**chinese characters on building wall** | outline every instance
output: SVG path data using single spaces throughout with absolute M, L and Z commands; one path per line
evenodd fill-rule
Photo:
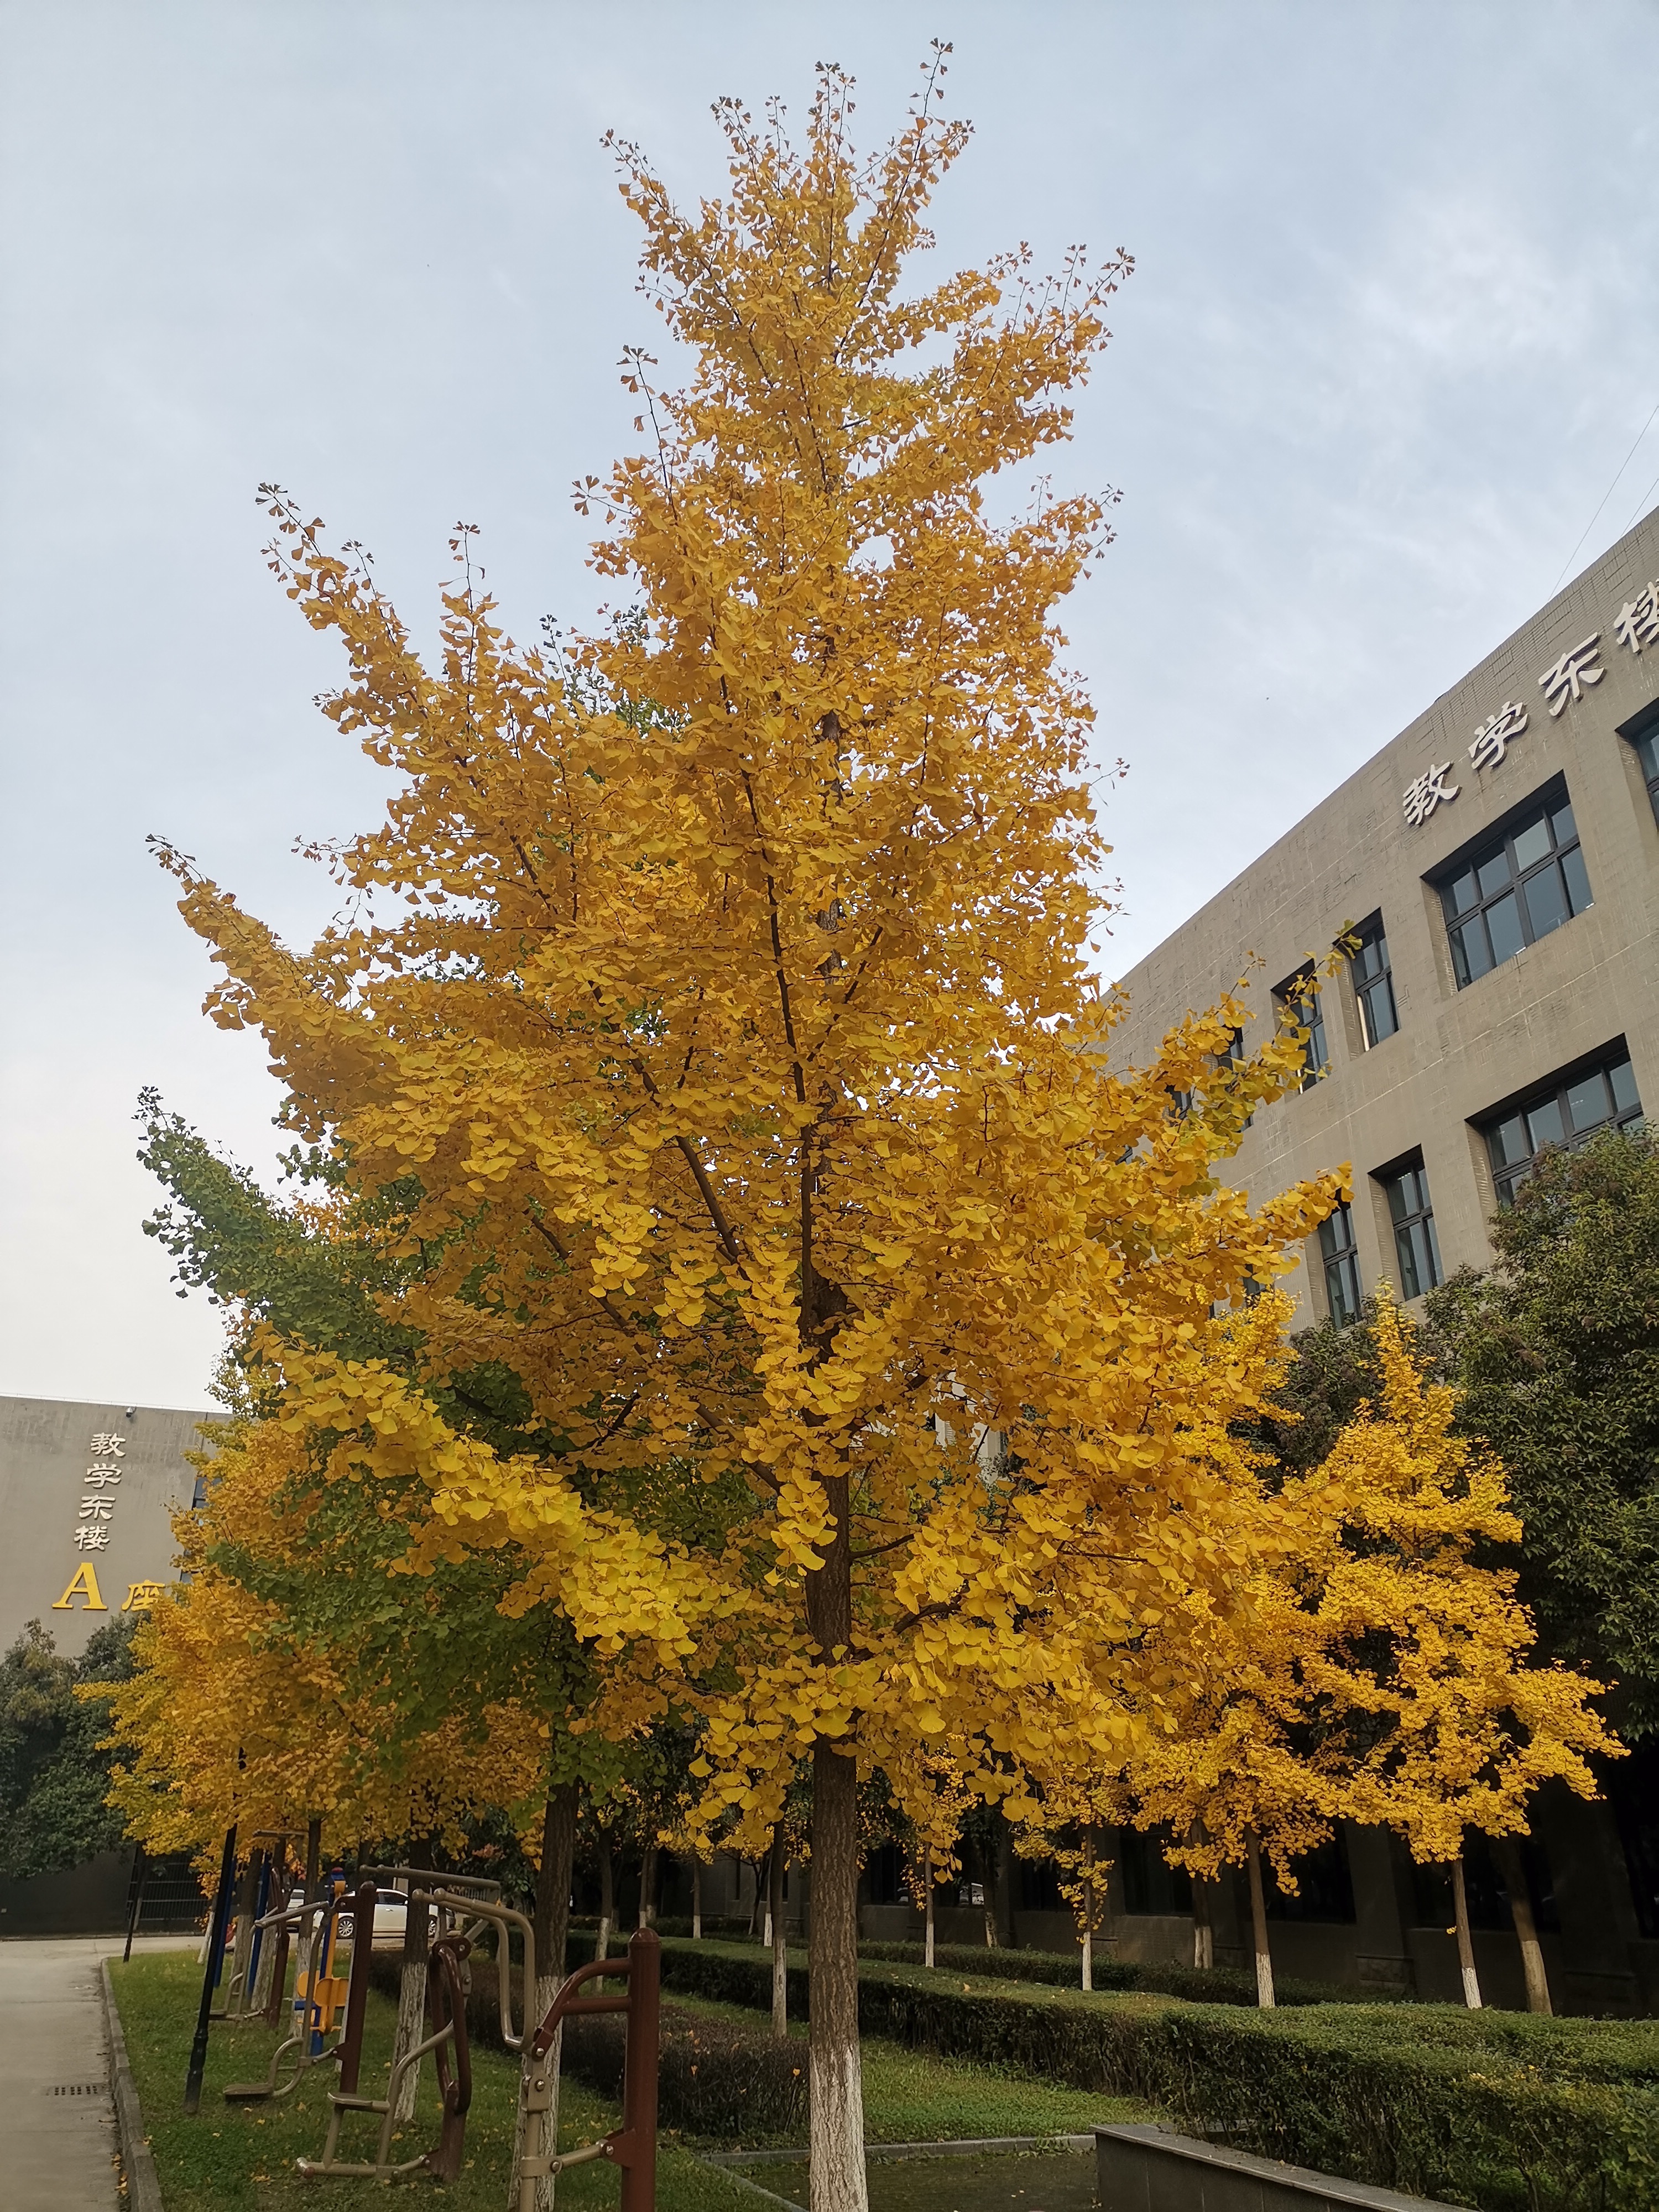
M 77 1517 L 70 1540 L 83 1559 L 53 1610 L 73 1610 L 78 1596 L 84 1610 L 108 1610 L 98 1583 L 96 1554 L 109 1550 L 127 1441 L 123 1434 L 94 1432 L 87 1449 L 93 1463 L 85 1468 Z M 120 1610 L 124 1613 L 151 1607 L 162 1594 L 162 1584 L 153 1580 L 131 1583 Z
M 1586 690 L 1601 681 L 1607 672 L 1600 664 L 1601 632 L 1596 631 L 1566 650 L 1536 680 L 1552 719 L 1582 700 Z M 1507 701 L 1477 727 L 1467 751 L 1476 774 L 1502 765 L 1510 744 L 1528 728 L 1528 708 L 1520 702 Z M 1620 610 L 1613 627 L 1617 643 L 1639 656 L 1645 646 L 1659 644 L 1659 580 L 1654 580 Z M 1442 804 L 1455 800 L 1462 787 L 1447 781 L 1452 765 L 1450 760 L 1432 765 L 1412 781 L 1402 794 L 1402 810 L 1408 825 L 1420 828 Z

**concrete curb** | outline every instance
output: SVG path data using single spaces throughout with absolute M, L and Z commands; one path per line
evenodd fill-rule
M 940 2157 L 1051 2151 L 1088 2152 L 1095 2148 L 1096 2134 L 1092 2131 L 1000 2138 L 956 2138 L 940 2141 L 907 2142 L 866 2142 L 866 2160 L 936 2159 Z M 809 2154 L 804 2148 L 787 2148 L 702 2153 L 702 2162 L 727 2170 L 750 2165 L 806 2162 Z
M 923 2159 L 1014 2153 L 1094 2150 L 1097 2140 L 1093 2133 L 987 2139 L 969 2139 L 903 2143 L 866 2143 L 866 2160 Z M 749 2165 L 807 2164 L 807 2151 L 787 2148 L 699 2154 L 700 2162 L 717 2171 L 740 2189 L 788 2212 L 805 2212 L 805 2208 L 747 2178 L 741 2169 Z
M 112 2087 L 120 2151 L 126 2179 L 128 2212 L 165 2212 L 154 2155 L 143 2134 L 142 2118 L 112 1988 L 107 1958 L 100 1962 L 100 1976 Z

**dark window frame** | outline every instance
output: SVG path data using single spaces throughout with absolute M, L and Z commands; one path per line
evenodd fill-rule
M 1192 1912 L 1191 1879 L 1188 1870 L 1168 1859 L 1165 1850 L 1173 1840 L 1166 1827 L 1145 1832 L 1126 1827 L 1118 1832 L 1117 1851 L 1123 1912 L 1129 1917 L 1182 1917 Z
M 1229 1044 L 1224 1052 L 1214 1056 L 1214 1061 L 1218 1073 L 1235 1072 L 1247 1060 L 1248 1052 L 1243 1029 L 1235 1025 L 1231 1030 Z M 1249 1128 L 1255 1118 L 1252 1113 L 1246 1116 L 1242 1126 L 1246 1131 Z
M 1311 963 L 1289 978 L 1274 990 L 1273 996 L 1279 1009 L 1309 1033 L 1303 1044 L 1304 1070 L 1299 1089 L 1305 1093 L 1329 1073 L 1328 1042 L 1320 989 L 1320 978 Z
M 1318 1228 L 1317 1235 L 1323 1274 L 1328 1315 L 1338 1328 L 1350 1327 L 1358 1320 L 1363 1302 L 1363 1291 L 1358 1271 L 1358 1249 L 1351 1202 L 1340 1200 Z
M 1645 784 L 1656 823 L 1659 824 L 1659 702 L 1654 702 L 1621 726 L 1619 734 L 1634 752 Z
M 1328 1839 L 1309 1852 L 1297 1855 L 1291 1864 L 1298 1886 L 1294 1894 L 1281 1888 L 1271 1865 L 1264 1865 L 1264 1901 L 1267 1918 L 1276 1921 L 1340 1926 L 1356 1924 L 1358 1917 L 1346 1835 L 1340 1826 Z
M 1443 1282 L 1444 1275 L 1435 1226 L 1432 1198 L 1423 1158 L 1419 1151 L 1374 1172 L 1373 1179 L 1381 1188 L 1388 1205 L 1399 1273 L 1400 1295 L 1406 1300 L 1414 1299 Z
M 1379 909 L 1349 934 L 1349 970 L 1358 1012 L 1364 1048 L 1369 1053 L 1397 1032 L 1401 1027 L 1385 927 Z
M 1622 1036 L 1484 1113 L 1475 1125 L 1484 1142 L 1499 1208 L 1507 1210 L 1547 1150 L 1576 1150 L 1602 1131 L 1632 1127 L 1644 1118 L 1627 1043 Z M 1602 1086 L 1602 1103 L 1610 1109 L 1594 1120 L 1578 1118 L 1577 1105 L 1590 1105 L 1589 1086 L 1599 1079 Z
M 1429 879 L 1439 896 L 1456 988 L 1465 989 L 1582 913 L 1595 902 L 1565 779 L 1558 775 L 1510 811 L 1507 817 L 1436 870 Z M 1534 841 L 1540 826 L 1545 833 L 1541 848 Z

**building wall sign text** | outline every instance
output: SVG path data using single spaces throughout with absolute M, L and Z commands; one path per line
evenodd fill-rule
M 1581 702 L 1586 690 L 1601 681 L 1607 672 L 1600 664 L 1601 632 L 1596 631 L 1566 650 L 1536 679 L 1552 718 L 1559 717 L 1570 705 Z M 1509 744 L 1528 728 L 1528 711 L 1522 702 L 1507 701 L 1477 727 L 1468 752 L 1475 772 L 1502 766 Z M 1638 656 L 1646 646 L 1659 645 L 1659 579 L 1655 579 L 1620 609 L 1613 626 L 1617 642 Z M 1462 787 L 1447 782 L 1451 762 L 1433 765 L 1413 780 L 1402 794 L 1402 812 L 1410 827 L 1421 827 L 1441 804 L 1455 801 Z

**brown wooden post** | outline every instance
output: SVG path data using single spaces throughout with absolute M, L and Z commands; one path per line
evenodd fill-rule
M 629 1988 L 621 2141 L 614 2155 L 622 2168 L 621 2212 L 654 2212 L 659 2033 L 660 1942 L 653 1929 L 645 1929 L 635 1933 L 629 1946 Z
M 450 2043 L 438 2045 L 434 2054 L 442 2116 L 439 2144 L 425 2157 L 428 2169 L 435 2179 L 450 2184 L 460 2179 L 466 2123 L 472 2090 L 462 1962 L 470 1947 L 464 1938 L 442 1937 L 433 1946 L 428 1966 L 428 1990 L 431 2024 L 434 2032 L 453 2022 L 453 2033 Z
M 344 2027 L 339 2051 L 339 2089 L 343 2094 L 354 2095 L 357 2091 L 368 1987 L 377 1890 L 372 1881 L 361 1881 L 352 1905 L 353 1929 L 351 1966 L 348 1990 Z

